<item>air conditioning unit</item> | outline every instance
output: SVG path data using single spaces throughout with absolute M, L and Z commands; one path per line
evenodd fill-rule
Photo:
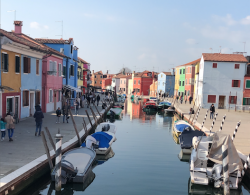
M 60 48 L 60 53 L 64 53 L 64 48 Z

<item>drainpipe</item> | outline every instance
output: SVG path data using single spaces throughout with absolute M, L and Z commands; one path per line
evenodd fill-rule
M 68 58 L 66 58 L 66 85 L 68 85 L 68 78 L 69 74 L 68 67 L 69 69 L 68 62 Z

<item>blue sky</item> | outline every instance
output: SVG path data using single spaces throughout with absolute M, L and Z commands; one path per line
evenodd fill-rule
M 64 0 L 45 0 L 41 1 L 35 0 L 1 0 L 1 28 L 8 31 L 13 30 L 14 12 L 7 12 L 10 10 L 16 10 L 16 19 L 24 22 L 23 33 L 27 34 L 34 38 L 60 38 L 61 32 L 61 23 L 57 22 L 63 20 L 63 38 L 66 39 L 73 37 L 75 44 L 79 49 L 79 56 L 87 61 L 91 63 L 91 69 L 96 71 L 101 70 L 116 73 L 124 66 L 136 71 L 150 70 L 159 71 L 170 71 L 170 69 L 178 65 L 184 64 L 199 58 L 203 52 L 219 52 L 221 47 L 222 53 L 231 53 L 235 51 L 244 51 L 244 42 L 246 42 L 245 50 L 250 55 L 250 1 L 221 0 L 217 1 L 211 0 L 207 1 L 193 0 L 174 1 L 162 0 L 75 0 L 68 1 Z

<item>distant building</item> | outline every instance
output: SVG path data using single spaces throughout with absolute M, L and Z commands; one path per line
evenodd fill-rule
M 174 94 L 175 79 L 175 75 L 174 75 L 170 72 L 162 72 L 158 74 L 158 84 L 157 91 L 158 95 L 160 92 L 161 94 L 165 93 L 165 95 L 173 96 Z
M 228 109 L 230 105 L 230 107 L 234 108 L 235 104 L 242 105 L 243 101 L 244 77 L 247 72 L 247 64 L 248 62 L 244 56 L 240 54 L 231 54 L 209 53 L 203 53 L 201 58 L 200 65 L 198 84 L 197 88 L 198 90 L 197 103 L 201 105 L 204 108 L 209 108 L 211 104 L 214 104 L 216 108 Z
M 92 86 L 96 87 L 101 89 L 102 87 L 102 83 L 103 75 L 102 71 L 94 72 L 94 70 L 92 70 Z
M 246 67 L 246 72 L 244 76 L 243 92 L 243 105 L 250 105 L 250 56 L 247 56 L 246 58 L 248 62 L 247 66 Z
M 150 96 L 156 97 L 158 85 L 158 81 L 153 80 L 153 82 L 150 86 Z
M 123 94 L 128 94 L 128 84 L 130 83 L 128 81 L 131 77 L 132 79 L 132 74 L 127 73 L 126 75 L 120 76 L 120 92 Z
M 79 80 L 79 77 L 78 80 L 78 85 L 82 86 L 81 87 L 82 92 L 83 94 L 87 93 L 89 88 L 90 88 L 91 80 L 89 74 L 90 76 L 90 63 L 86 62 L 86 61 L 79 57 L 78 56 L 78 60 L 80 64 L 79 64 L 82 70 L 81 69 L 82 73 L 82 79 Z M 80 74 L 79 72 L 78 74 Z

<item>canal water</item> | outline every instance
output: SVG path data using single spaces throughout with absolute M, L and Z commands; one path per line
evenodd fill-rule
M 50 176 L 48 175 L 31 185 L 22 195 L 37 194 L 48 195 L 52 194 L 71 195 L 78 195 L 82 194 L 95 195 L 129 195 L 136 195 L 140 194 L 147 195 L 155 194 L 159 195 L 168 194 L 172 195 L 193 194 L 223 194 L 223 190 L 217 190 L 211 187 L 203 186 L 194 186 L 190 187 L 189 182 L 189 171 L 188 156 L 181 156 L 178 141 L 172 134 L 172 126 L 176 118 L 153 113 L 142 113 L 142 103 L 132 103 L 128 100 L 122 113 L 122 119 L 114 121 L 117 126 L 117 141 L 113 143 L 111 152 L 108 157 L 99 159 L 88 178 L 84 184 L 71 184 L 62 189 L 62 193 L 57 193 L 53 190 L 55 185 L 50 183 Z M 250 194 L 243 186 L 239 191 L 230 192 L 232 194 Z

